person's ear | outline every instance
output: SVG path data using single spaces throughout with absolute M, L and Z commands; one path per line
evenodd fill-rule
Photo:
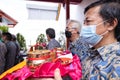
M 112 31 L 114 28 L 115 30 L 115 28 L 118 24 L 118 20 L 115 18 L 112 23 L 109 24 L 108 31 Z

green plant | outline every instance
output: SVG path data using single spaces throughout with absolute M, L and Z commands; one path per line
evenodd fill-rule
M 2 32 L 8 32 L 9 28 L 6 26 L 0 26 L 0 30 L 2 30 Z
M 41 49 L 45 49 L 46 47 L 46 42 L 45 35 L 44 34 L 40 34 L 37 38 L 35 46 L 35 49 L 39 49 L 40 50 Z
M 43 34 L 39 34 L 41 35 L 38 35 L 36 42 L 37 44 L 37 42 L 41 43 L 42 42 L 46 42 L 45 35 Z
M 17 33 L 17 41 L 19 42 L 21 49 L 27 50 L 25 49 L 27 49 L 26 46 L 26 39 L 25 41 L 24 36 L 19 33 Z

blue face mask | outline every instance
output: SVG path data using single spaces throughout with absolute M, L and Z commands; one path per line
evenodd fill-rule
M 102 39 L 104 34 L 107 34 L 105 33 L 109 31 L 107 31 L 104 33 L 100 35 L 96 34 L 96 25 L 88 25 L 86 26 L 82 26 L 81 32 L 80 35 L 89 45 L 94 46 L 99 43 Z

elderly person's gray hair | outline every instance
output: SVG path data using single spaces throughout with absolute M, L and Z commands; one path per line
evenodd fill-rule
M 73 24 L 72 28 L 76 28 L 80 34 L 81 28 L 82 27 L 79 21 L 75 20 L 68 20 L 67 23 L 68 26 L 71 22 Z

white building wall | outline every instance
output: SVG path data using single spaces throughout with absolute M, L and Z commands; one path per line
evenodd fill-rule
M 82 23 L 83 23 L 84 18 L 84 14 L 83 11 L 84 13 L 84 8 L 91 3 L 96 1 L 98 0 L 83 0 L 80 4 L 76 5 L 71 5 L 70 8 L 70 18 L 73 19 L 77 20 Z

